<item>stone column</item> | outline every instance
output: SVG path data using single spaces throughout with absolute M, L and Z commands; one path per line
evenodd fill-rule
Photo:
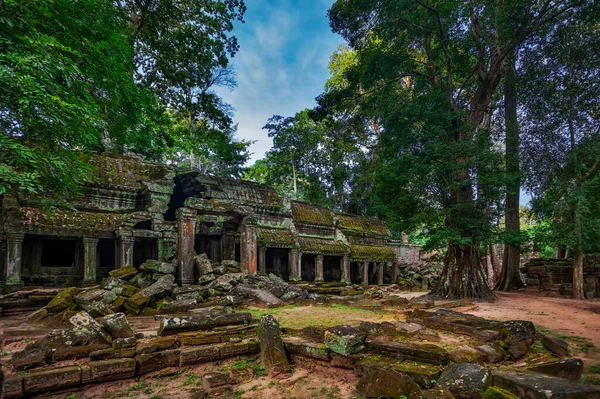
M 362 276 L 361 285 L 366 287 L 367 286 L 369 285 L 369 262 L 363 262 L 363 271 Z
M 377 284 L 381 286 L 384 282 L 384 262 L 378 262 L 377 265 Z
M 391 267 L 392 283 L 393 284 L 397 284 L 398 272 L 397 262 L 388 262 L 389 267 Z
M 84 265 L 83 284 L 96 284 L 97 256 L 97 250 L 98 238 L 87 237 L 83 237 L 84 255 Z
M 297 248 L 291 248 L 288 253 L 288 263 L 290 275 L 290 281 L 297 281 L 301 279 L 301 271 L 300 269 L 302 252 L 301 254 Z
M 351 284 L 350 271 L 350 259 L 348 255 L 344 255 L 342 259 L 342 274 L 341 281 L 342 283 Z
M 21 275 L 22 269 L 22 245 L 24 238 L 24 234 L 19 234 L 7 233 L 6 237 L 7 243 L 6 258 L 5 265 L 4 282 L 7 287 L 11 286 L 16 287 L 23 286 Z
M 180 208 L 176 211 L 177 215 L 177 255 L 179 263 L 178 280 L 181 285 L 194 285 L 194 257 L 195 253 L 194 249 L 195 237 L 195 226 L 196 224 L 195 213 L 188 209 L 184 208 Z
M 134 238 L 131 236 L 121 236 L 119 239 L 119 267 L 133 266 L 133 252 Z
M 323 258 L 323 257 L 322 253 L 315 256 L 315 282 L 323 282 L 324 280 Z
M 266 254 L 267 248 L 265 247 L 259 247 L 258 252 L 258 272 L 261 273 L 266 273 Z
M 240 240 L 241 260 L 240 265 L 242 272 L 249 274 L 256 274 L 258 269 L 257 264 L 257 236 L 254 224 L 246 218 L 242 224 L 241 229 Z

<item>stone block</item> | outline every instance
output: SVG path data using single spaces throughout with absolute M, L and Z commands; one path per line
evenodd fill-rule
M 203 387 L 211 391 L 213 391 L 217 389 L 226 387 L 233 384 L 234 382 L 229 376 L 228 374 L 222 373 L 208 373 L 203 376 Z
M 2 389 L 0 393 L 4 395 L 2 397 L 5 399 L 14 399 L 23 397 L 24 393 L 23 392 L 23 375 L 13 375 L 15 376 L 7 377 L 2 383 Z
M 534 399 L 600 399 L 600 389 L 592 386 L 578 383 L 560 378 L 552 377 L 532 372 L 521 373 L 494 371 L 493 376 L 493 381 L 494 385 L 510 392 L 519 398 Z
M 356 390 L 361 397 L 372 398 L 389 397 L 394 398 L 421 399 L 421 390 L 415 382 L 409 376 L 393 370 L 375 369 L 370 373 L 362 377 L 357 384 Z
M 128 347 L 130 348 L 113 349 L 115 348 L 104 349 L 91 352 L 89 356 L 92 361 L 101 360 L 115 359 L 120 358 L 133 358 L 136 354 L 136 347 Z
M 496 344 L 489 345 L 482 345 L 475 348 L 480 351 L 486 355 L 486 363 L 496 363 L 504 360 L 506 356 L 506 352 Z
M 136 363 L 135 359 L 129 358 L 120 358 L 122 359 L 117 359 L 94 361 L 88 363 L 84 363 L 81 365 L 82 377 L 82 384 L 92 383 L 129 378 L 134 377 L 136 372 Z
M 224 359 L 238 356 L 255 354 L 260 352 L 260 346 L 258 342 L 247 340 L 249 341 L 237 342 L 233 342 L 225 343 L 221 345 L 219 351 L 221 359 Z
M 64 367 L 61 367 L 36 371 L 32 371 L 24 376 L 24 393 L 29 394 L 43 392 L 80 385 L 81 381 L 81 370 L 79 366 L 68 366 Z
M 503 389 L 497 387 L 491 386 L 492 387 L 488 387 L 484 394 L 483 399 L 520 399 L 511 393 Z
M 266 314 L 262 316 L 257 332 L 260 344 L 261 358 L 263 364 L 268 374 L 273 377 L 282 374 L 286 374 L 291 371 L 291 367 L 287 358 L 286 354 L 280 334 L 280 328 L 276 319 L 272 315 Z
M 25 350 L 14 353 L 10 361 L 14 368 L 18 370 L 21 369 L 31 369 L 37 367 L 43 366 L 47 364 L 46 359 L 46 351 L 39 349 L 33 350 Z
M 402 358 L 419 362 L 430 363 L 436 365 L 443 365 L 448 363 L 449 359 L 449 354 L 445 349 L 435 344 L 423 343 L 401 342 L 385 342 L 381 341 L 367 340 L 366 345 L 369 350 L 376 353 Z
M 124 280 L 127 280 L 131 279 L 134 275 L 138 273 L 137 269 L 132 266 L 127 266 L 110 271 L 109 274 L 111 277 Z
M 361 332 L 350 326 L 343 325 L 341 326 L 336 326 L 326 330 L 324 334 L 324 344 L 333 352 L 343 355 L 355 354 L 361 351 L 365 346 L 366 334 Z
M 488 387 L 492 385 L 492 375 L 488 369 L 476 364 L 462 363 L 460 364 L 450 364 L 442 374 L 439 379 L 436 387 L 445 388 L 452 392 L 457 398 L 466 399 L 480 399 Z
M 472 348 L 466 345 L 459 346 L 450 353 L 450 361 L 454 363 L 475 363 L 480 364 L 487 359 L 487 355 L 479 350 Z
M 422 393 L 422 399 L 456 399 L 456 398 L 451 392 L 446 389 L 442 388 L 433 388 L 435 389 L 423 390 Z
M 74 298 L 78 294 L 78 289 L 75 287 L 69 287 L 59 292 L 45 307 L 48 312 L 54 314 L 58 313 L 68 308 L 72 305 Z
M 285 337 L 283 339 L 284 347 L 289 353 L 305 357 L 328 362 L 331 360 L 330 351 L 324 344 L 311 342 L 298 337 Z
M 220 360 L 220 351 L 218 345 L 206 345 L 208 346 L 203 346 L 181 350 L 180 355 L 180 361 L 179 365 L 180 367 L 197 364 L 205 363 Z
M 107 344 L 90 344 L 90 345 L 67 347 L 63 347 L 57 348 L 54 352 L 52 356 L 52 361 L 55 362 L 67 360 L 74 360 L 89 357 L 92 352 L 109 348 Z
M 359 354 L 345 356 L 332 352 L 331 355 L 331 365 L 334 367 L 346 369 L 354 369 L 356 364 L 361 360 L 362 360 L 364 356 Z
M 70 323 L 77 329 L 86 332 L 92 333 L 108 344 L 112 344 L 112 338 L 87 312 L 83 311 L 76 314 L 69 319 Z
M 543 336 L 541 341 L 543 346 L 548 350 L 560 356 L 568 356 L 568 344 L 564 341 L 560 339 L 547 336 Z
M 130 338 L 134 336 L 134 333 L 125 314 L 121 313 L 117 313 L 111 315 L 105 316 L 102 320 L 102 325 L 108 334 L 114 339 Z
M 551 376 L 577 381 L 579 380 L 584 370 L 584 365 L 582 359 L 572 358 L 564 360 L 533 365 L 528 368 L 528 370 L 533 371 Z
M 136 360 L 139 366 L 139 374 L 142 374 L 162 369 L 162 368 L 178 366 L 180 361 L 180 350 L 166 350 L 168 351 L 155 352 L 153 353 L 137 355 Z

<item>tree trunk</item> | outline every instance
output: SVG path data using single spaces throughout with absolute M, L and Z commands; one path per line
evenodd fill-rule
M 577 244 L 574 247 L 573 272 L 573 299 L 585 299 L 584 290 L 583 262 L 583 251 L 581 245 Z
M 291 153 L 291 163 L 293 175 L 293 186 L 294 194 L 298 193 L 297 192 L 297 186 L 296 171 L 295 164 L 294 160 L 293 153 Z
M 519 204 L 520 182 L 519 151 L 519 131 L 517 115 L 517 96 L 515 84 L 515 57 L 513 53 L 507 60 L 505 69 L 506 71 L 504 85 L 505 119 L 506 131 L 506 149 L 505 153 L 507 181 L 506 185 L 505 216 L 505 231 L 516 236 L 520 233 Z M 496 286 L 497 290 L 512 291 L 525 287 L 520 274 L 520 244 L 514 242 L 505 244 L 503 259 L 503 266 L 501 276 Z
M 466 298 L 493 299 L 494 296 L 488 284 L 478 253 L 478 247 L 475 245 L 462 245 L 450 243 L 444 262 L 444 268 L 436 286 L 432 291 L 432 295 L 447 298 Z
M 493 272 L 493 279 L 490 279 L 490 286 L 493 287 L 496 285 L 499 280 L 502 272 L 502 265 L 500 261 L 496 247 L 494 244 L 490 244 L 489 249 L 491 264 Z

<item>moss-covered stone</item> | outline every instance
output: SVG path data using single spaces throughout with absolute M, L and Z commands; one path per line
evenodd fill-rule
M 324 343 L 333 352 L 346 356 L 346 355 L 355 354 L 361 351 L 365 346 L 366 334 L 359 331 L 348 325 L 344 325 L 333 327 L 324 332 Z
M 109 272 L 109 275 L 114 278 L 124 280 L 128 280 L 138 273 L 138 270 L 132 266 L 126 266 L 128 267 L 124 267 L 113 270 Z
M 484 393 L 482 399 L 519 399 L 519 398 L 508 391 L 504 390 L 504 389 L 496 387 L 488 387 L 488 388 Z
M 74 297 L 78 294 L 78 289 L 75 287 L 69 287 L 59 292 L 44 308 L 50 313 L 55 314 L 69 308 L 73 303 Z

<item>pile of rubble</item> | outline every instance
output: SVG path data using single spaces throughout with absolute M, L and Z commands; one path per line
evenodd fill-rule
M 398 265 L 399 269 L 397 283 L 400 287 L 400 289 L 408 291 L 414 290 L 417 291 L 426 291 L 435 285 L 440 276 L 442 269 L 442 265 L 438 263 L 428 262 L 414 262 L 416 263 L 400 264 Z
M 110 277 L 103 279 L 100 285 L 86 289 L 71 287 L 61 291 L 43 308 L 33 313 L 30 317 L 32 321 L 44 319 L 50 315 L 61 321 L 66 321 L 77 311 L 85 311 L 93 317 L 101 317 L 119 312 L 131 315 L 153 316 L 159 314 L 184 313 L 194 309 L 226 304 L 238 303 L 247 297 L 266 305 L 279 305 L 285 301 L 306 299 L 310 297 L 305 290 L 287 283 L 275 275 L 262 276 L 242 274 L 236 261 L 224 261 L 219 264 L 211 262 L 203 253 L 195 258 L 198 281 L 198 285 L 180 286 L 175 283 L 176 266 L 172 263 L 148 260 L 137 269 L 131 266 L 117 269 L 110 272 Z

